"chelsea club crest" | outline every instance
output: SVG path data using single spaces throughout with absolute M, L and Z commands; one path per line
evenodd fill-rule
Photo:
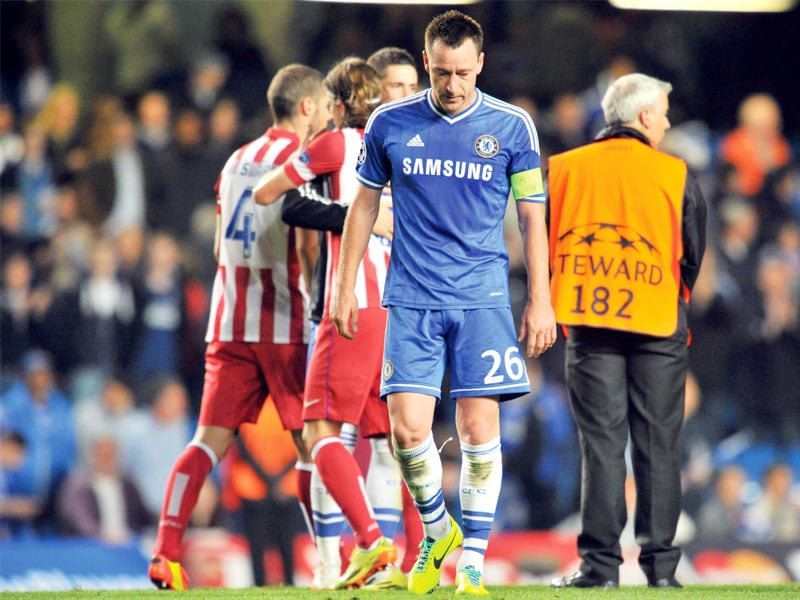
M 474 147 L 478 155 L 484 158 L 490 158 L 496 155 L 499 150 L 499 143 L 492 135 L 485 134 L 478 137 L 475 142 Z
M 382 371 L 382 374 L 384 381 L 388 381 L 394 373 L 394 368 L 391 360 L 387 359 L 384 363 Z

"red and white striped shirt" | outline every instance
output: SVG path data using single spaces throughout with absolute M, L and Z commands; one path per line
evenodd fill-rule
M 284 165 L 285 173 L 294 184 L 298 186 L 310 181 L 319 175 L 326 175 L 329 197 L 334 201 L 349 205 L 353 201 L 357 187 L 356 168 L 363 137 L 363 128 L 344 128 L 324 133 L 312 141 L 304 152 Z M 391 243 L 380 236 L 372 235 L 358 269 L 355 288 L 359 308 L 380 307 L 390 257 Z M 341 242 L 341 235 L 326 231 L 328 264 L 326 269 L 325 314 L 330 312 L 330 295 L 334 287 L 338 268 Z
M 280 344 L 308 342 L 308 326 L 305 317 L 308 299 L 295 246 L 294 230 L 280 219 L 282 199 L 268 206 L 256 205 L 251 191 L 264 173 L 286 162 L 299 147 L 300 139 L 293 133 L 271 127 L 263 136 L 245 145 L 231 155 L 220 174 L 217 186 L 218 202 L 217 209 L 221 217 L 219 261 L 212 291 L 210 315 L 205 341 L 269 342 Z

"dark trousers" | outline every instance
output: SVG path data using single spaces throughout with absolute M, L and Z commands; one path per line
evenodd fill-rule
M 623 562 L 619 540 L 627 519 L 625 492 L 626 466 L 625 452 L 629 436 L 631 441 L 631 456 L 636 492 L 634 532 L 641 549 L 639 563 L 649 581 L 674 575 L 681 552 L 673 543 L 681 507 L 679 434 L 683 418 L 687 356 L 685 311 L 682 315 L 677 333 L 668 339 L 610 330 L 582 327 L 570 328 L 566 351 L 565 368 L 570 405 L 578 428 L 582 455 L 581 513 L 582 530 L 578 537 L 578 552 L 582 559 L 582 572 L 618 582 L 618 567 Z
M 241 513 L 243 533 L 249 544 L 255 586 L 284 584 L 293 586 L 294 572 L 294 540 L 300 529 L 300 513 L 295 498 L 277 500 L 269 496 L 257 501 L 241 499 Z M 270 578 L 265 570 L 264 553 L 268 547 L 276 548 L 280 556 L 283 569 L 282 577 L 275 581 L 275 573 Z

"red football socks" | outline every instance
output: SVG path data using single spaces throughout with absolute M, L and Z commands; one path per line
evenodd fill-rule
M 173 466 L 168 482 L 164 501 L 159 522 L 157 539 L 152 554 L 162 554 L 170 561 L 180 561 L 183 536 L 197 501 L 203 483 L 213 467 L 211 459 L 205 451 L 195 446 L 190 445 L 186 447 Z
M 328 491 L 340 507 L 355 535 L 355 540 L 358 546 L 365 549 L 370 547 L 381 535 L 379 527 L 371 512 L 365 490 L 363 478 L 356 460 L 341 442 L 340 438 L 331 436 L 318 440 L 311 452 L 320 476 Z

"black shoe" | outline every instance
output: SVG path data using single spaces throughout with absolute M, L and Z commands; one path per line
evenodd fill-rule
M 674 576 L 660 578 L 656 580 L 648 582 L 648 587 L 655 588 L 681 588 L 683 587 Z
M 618 589 L 619 585 L 617 581 L 604 579 L 601 577 L 594 577 L 579 571 L 568 576 L 555 578 L 551 581 L 551 587 L 558 588 L 566 587 L 587 588 Z

